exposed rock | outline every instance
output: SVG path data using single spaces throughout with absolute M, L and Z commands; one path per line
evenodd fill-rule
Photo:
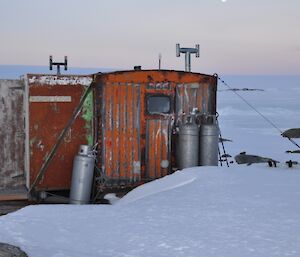
M 283 132 L 282 135 L 283 137 L 292 138 L 300 138 L 300 128 L 291 128 L 293 129 L 289 129 Z
M 234 158 L 237 163 L 240 164 L 245 164 L 250 165 L 254 163 L 268 163 L 271 168 L 274 165 L 276 168 L 276 163 L 280 163 L 278 161 L 274 160 L 271 158 L 267 157 L 263 157 L 255 155 L 250 155 L 245 153 L 247 152 L 241 152 L 240 154 L 235 156 Z
M 28 255 L 18 247 L 11 245 L 3 243 L 0 243 L 0 257 L 28 257 Z

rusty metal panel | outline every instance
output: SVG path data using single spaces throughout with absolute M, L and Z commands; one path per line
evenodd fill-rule
M 92 82 L 92 76 L 65 76 L 43 75 L 28 75 L 28 112 L 29 117 L 28 121 L 29 153 L 29 174 L 30 180 L 29 187 L 34 182 L 45 160 L 55 144 L 60 134 L 66 126 L 86 89 Z M 80 144 L 93 144 L 93 96 L 92 91 L 87 98 L 81 111 L 77 117 L 73 125 L 67 134 L 50 164 L 43 178 L 36 187 L 36 190 L 51 190 L 68 189 L 70 184 L 73 160 L 78 150 Z
M 175 103 L 176 115 L 175 113 L 176 119 L 176 123 L 177 125 L 181 123 L 186 115 L 190 115 L 188 114 L 194 109 L 192 108 L 197 108 L 200 113 L 207 114 L 215 114 L 216 109 L 214 97 L 215 97 L 215 93 L 214 88 L 209 85 L 211 84 L 205 83 L 190 83 L 186 84 L 178 84 L 176 88 L 176 99 Z
M 147 119 L 146 134 L 146 179 L 154 179 L 162 177 L 166 175 L 170 172 L 171 156 L 170 145 L 171 147 L 171 123 L 169 119 Z
M 101 147 L 100 145 L 102 169 L 108 179 L 107 185 L 128 185 L 140 181 L 141 175 L 141 164 L 140 141 L 140 87 L 138 84 L 126 83 L 107 83 L 103 85 L 102 92 L 102 107 L 101 114 L 102 120 Z
M 24 166 L 24 133 L 23 96 L 24 84 L 22 80 L 0 80 L 0 140 L 1 144 L 0 151 L 0 189 L 20 187 L 25 185 Z

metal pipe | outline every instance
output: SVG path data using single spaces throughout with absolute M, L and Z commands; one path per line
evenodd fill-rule
M 185 70 L 186 72 L 190 72 L 191 70 L 191 54 L 190 52 L 186 52 L 185 57 Z

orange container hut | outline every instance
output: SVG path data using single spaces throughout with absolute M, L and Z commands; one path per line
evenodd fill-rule
M 211 115 L 216 115 L 216 103 L 217 77 L 203 74 L 177 71 L 159 70 L 133 70 L 101 74 L 96 76 L 94 93 L 96 140 L 98 144 L 98 175 L 101 182 L 99 187 L 104 190 L 108 188 L 116 188 L 133 186 L 159 178 L 171 173 L 176 170 L 175 149 L 175 128 L 183 122 L 193 109 L 197 108 L 200 113 Z

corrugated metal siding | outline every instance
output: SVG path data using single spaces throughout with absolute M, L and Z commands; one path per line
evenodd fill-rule
M 23 103 L 23 97 L 24 83 L 20 80 L 0 80 L 0 140 L 1 144 L 0 151 L 0 189 L 14 188 L 25 185 L 24 168 L 24 126 Z
M 176 120 L 176 124 L 181 124 L 183 116 L 188 115 L 193 108 L 197 108 L 201 113 L 210 114 L 215 114 L 215 102 L 212 97 L 213 97 L 215 93 L 213 88 L 207 83 L 191 83 L 187 84 L 178 84 L 176 88 L 176 98 L 175 105 L 176 113 L 175 111 Z
M 102 94 L 102 129 L 101 142 L 102 140 L 102 169 L 103 171 L 109 179 L 108 184 L 119 185 L 134 183 L 140 180 L 141 170 L 140 134 L 140 87 L 138 84 L 124 83 L 108 83 L 103 85 Z
M 29 93 L 28 99 L 29 103 L 29 132 L 30 186 L 37 176 L 45 160 L 55 144 L 60 134 L 67 124 L 78 104 L 86 88 L 92 81 L 91 76 L 57 76 L 35 75 L 28 75 Z M 74 157 L 77 153 L 80 144 L 93 144 L 93 99 L 92 94 L 90 94 L 76 120 L 72 127 L 68 132 L 46 172 L 44 177 L 37 186 L 36 190 L 68 189 L 70 187 L 71 175 Z

